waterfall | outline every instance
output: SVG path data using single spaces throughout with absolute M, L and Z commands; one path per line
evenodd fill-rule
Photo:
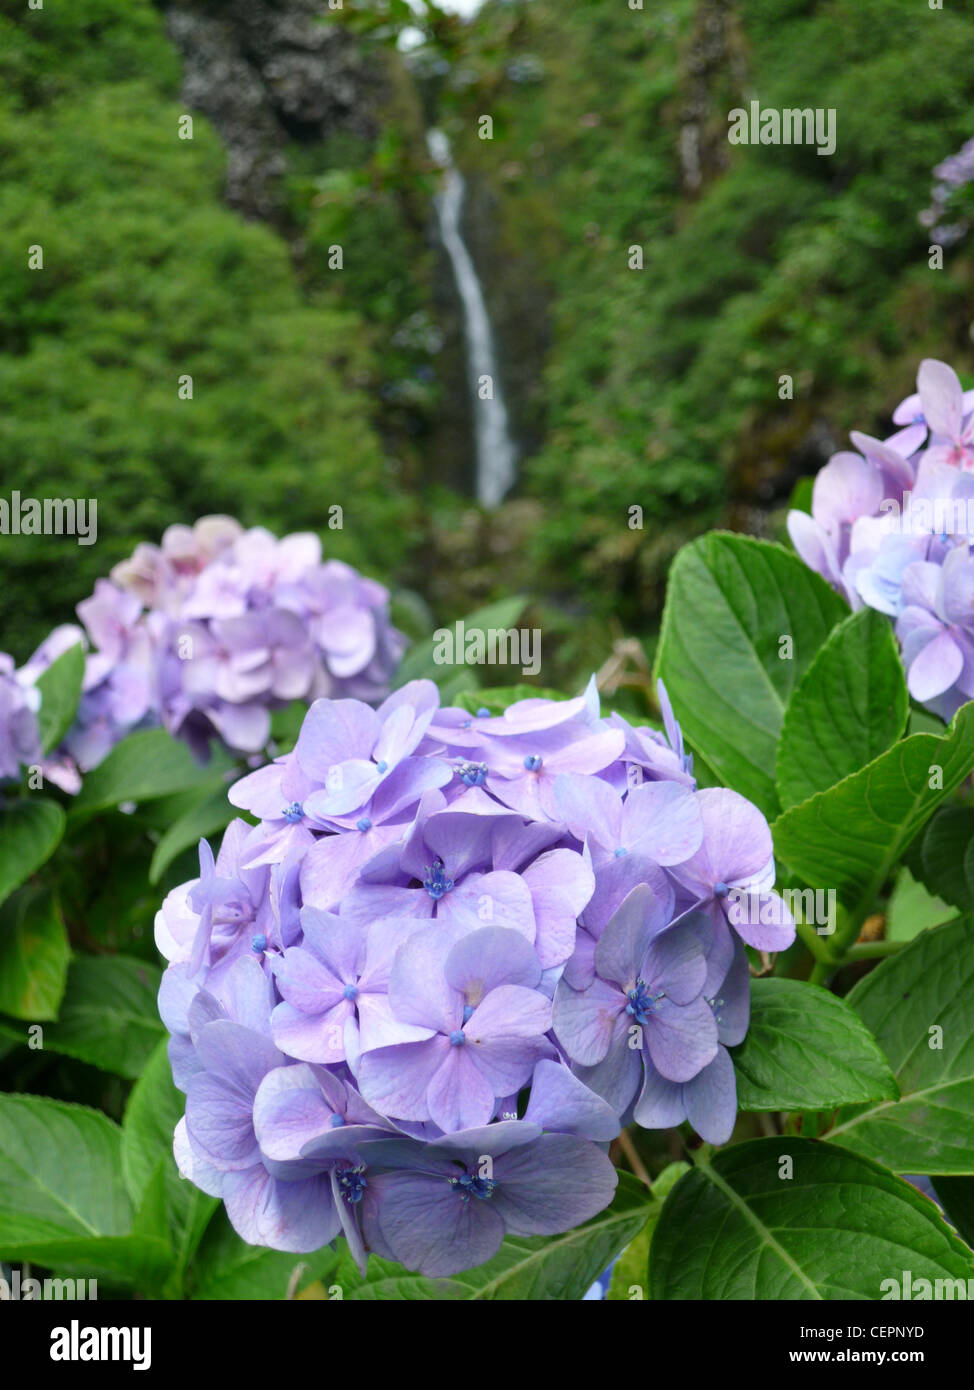
M 492 330 L 480 282 L 460 230 L 460 220 L 465 188 L 463 178 L 453 164 L 448 140 L 441 130 L 432 129 L 426 134 L 430 154 L 443 171 L 443 184 L 434 201 L 441 240 L 449 257 L 462 306 L 468 377 L 474 414 L 476 457 L 476 492 L 478 500 L 487 507 L 497 507 L 515 480 L 516 449 L 510 433 L 509 419 L 498 372 Z M 492 399 L 480 399 L 480 381 L 487 376 L 492 384 Z

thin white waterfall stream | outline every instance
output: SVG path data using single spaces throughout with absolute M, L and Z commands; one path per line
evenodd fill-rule
M 509 419 L 498 371 L 491 324 L 480 282 L 460 230 L 460 221 L 465 189 L 463 178 L 453 164 L 449 143 L 442 131 L 433 128 L 426 133 L 431 156 L 443 171 L 442 187 L 434 199 L 440 236 L 450 260 L 462 307 L 468 375 L 475 429 L 477 499 L 486 507 L 497 507 L 514 482 L 517 452 L 510 433 Z M 490 382 L 491 398 L 481 399 L 481 393 L 485 378 Z

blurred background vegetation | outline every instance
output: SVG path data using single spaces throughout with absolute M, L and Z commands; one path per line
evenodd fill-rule
M 97 497 L 99 544 L 88 549 L 60 539 L 0 537 L 0 646 L 21 660 L 119 558 L 172 523 L 219 510 L 277 530 L 322 529 L 328 549 L 402 590 L 401 621 L 418 632 L 517 590 L 545 633 L 544 686 L 575 685 L 627 636 L 651 645 L 668 562 L 681 543 L 713 524 L 777 536 L 792 487 L 844 444 L 849 427 L 882 434 L 924 354 L 974 366 L 974 233 L 946 248 L 943 270 L 929 269 L 930 233 L 918 219 L 930 202 L 933 168 L 974 134 L 974 8 L 957 0 L 936 12 L 918 0 L 644 0 L 489 0 L 470 23 L 421 0 L 346 0 L 340 11 L 314 0 L 46 0 L 41 11 L 0 0 L 0 495 Z M 436 181 L 423 133 L 433 123 L 447 131 L 468 186 L 464 227 L 493 318 L 521 459 L 518 486 L 493 513 L 473 503 L 471 434 L 458 304 L 431 214 Z M 764 106 L 836 108 L 838 145 L 829 159 L 809 147 L 731 147 L 726 113 L 754 98 Z M 344 529 L 326 530 L 332 505 L 344 507 Z M 43 246 L 44 270 L 27 268 L 31 245 Z M 779 400 L 780 376 L 794 377 L 794 400 Z M 477 138 L 481 115 L 493 117 L 493 140 Z M 193 114 L 193 140 L 178 138 L 183 115 Z M 178 397 L 182 375 L 193 376 L 193 400 Z M 634 505 L 644 508 L 644 530 L 628 526 Z M 642 247 L 643 269 L 630 269 L 631 246 Z

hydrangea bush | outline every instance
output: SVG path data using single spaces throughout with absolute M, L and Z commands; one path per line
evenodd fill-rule
M 974 471 L 974 399 L 945 364 L 926 361 L 886 440 L 857 435 L 814 481 L 810 514 L 791 513 L 793 546 L 715 531 L 683 547 L 671 566 L 652 701 L 606 699 L 595 678 L 575 697 L 524 687 L 445 693 L 415 668 L 392 672 L 400 640 L 389 626 L 384 590 L 325 563 L 309 539 L 240 532 L 213 518 L 140 550 L 80 608 L 91 649 L 59 629 L 21 671 L 0 660 L 0 1045 L 0 1259 L 98 1279 L 113 1292 L 165 1298 L 544 1299 L 653 1299 L 925 1298 L 974 1273 L 969 1191 L 974 1172 L 974 717 L 968 503 Z
M 159 545 L 141 544 L 77 609 L 83 627 L 67 624 L 55 629 L 16 676 L 28 690 L 56 659 L 79 643 L 86 649 L 81 697 L 74 720 L 45 763 L 45 776 L 68 792 L 77 792 L 84 774 L 99 765 L 128 732 L 162 725 L 205 760 L 214 739 L 236 754 L 258 754 L 270 740 L 272 711 L 297 700 L 309 703 L 322 695 L 348 695 L 375 702 L 386 694 L 406 643 L 389 621 L 387 589 L 338 560 L 322 561 L 321 542 L 314 534 L 294 534 L 279 540 L 262 527 L 246 530 L 230 517 L 210 516 L 194 525 L 169 527 Z

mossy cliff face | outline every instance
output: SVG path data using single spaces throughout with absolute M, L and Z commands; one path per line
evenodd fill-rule
M 229 203 L 251 216 L 266 218 L 282 211 L 282 179 L 288 167 L 286 152 L 292 138 L 307 142 L 323 141 L 339 130 L 372 142 L 377 136 L 376 114 L 388 92 L 388 79 L 379 62 L 367 60 L 351 35 L 334 25 L 321 24 L 321 7 L 312 0 L 289 0 L 284 6 L 269 0 L 226 0 L 222 3 L 202 4 L 187 0 L 163 0 L 166 29 L 181 55 L 183 66 L 182 96 L 189 107 L 207 115 L 227 148 L 226 196 Z

